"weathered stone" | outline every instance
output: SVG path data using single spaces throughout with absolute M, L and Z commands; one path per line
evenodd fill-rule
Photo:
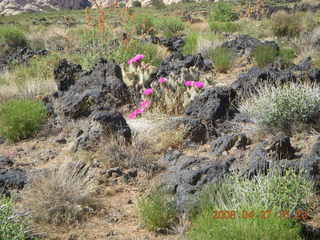
M 205 120 L 224 120 L 231 119 L 237 111 L 233 108 L 232 103 L 236 96 L 236 94 L 234 90 L 230 88 L 226 87 L 218 87 L 212 88 L 207 89 L 201 94 L 195 97 L 193 101 L 186 107 L 185 112 L 186 114 L 191 116 L 197 118 Z

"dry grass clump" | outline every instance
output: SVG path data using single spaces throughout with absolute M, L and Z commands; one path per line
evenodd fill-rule
M 101 145 L 102 147 L 98 149 L 95 155 L 95 159 L 100 161 L 106 168 L 110 168 L 119 167 L 123 169 L 127 169 L 134 168 L 140 169 L 151 175 L 158 169 L 156 162 L 159 156 L 153 152 L 151 145 L 149 142 L 135 138 L 133 138 L 132 145 L 128 145 L 119 140 L 113 137 L 106 140 L 104 140 Z
M 49 172 L 47 176 L 43 176 L 37 177 L 27 186 L 23 192 L 22 206 L 30 211 L 32 219 L 34 223 L 46 223 L 58 225 L 65 224 L 71 224 L 81 222 L 93 211 L 99 208 L 99 202 L 95 196 L 93 180 L 88 175 L 89 167 L 78 163 L 72 166 L 63 165 L 59 168 Z
M 272 24 L 272 30 L 275 36 L 280 37 L 286 37 L 290 38 L 291 37 L 295 37 L 299 36 L 300 32 L 302 32 L 302 26 L 301 17 L 297 14 L 288 14 L 287 12 L 283 11 L 279 11 L 272 16 L 272 21 L 271 26 Z

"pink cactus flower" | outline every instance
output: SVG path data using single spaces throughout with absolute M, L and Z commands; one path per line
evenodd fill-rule
M 185 81 L 184 85 L 187 86 L 193 86 L 194 82 L 195 81 Z
M 143 95 L 151 95 L 153 93 L 153 89 L 151 88 L 147 88 L 149 89 L 145 89 L 143 93 L 145 94 Z
M 135 62 L 140 62 L 145 56 L 143 54 L 139 54 L 134 57 Z
M 159 82 L 162 83 L 167 82 L 167 78 L 161 77 L 160 76 Z
M 145 100 L 140 103 L 140 107 L 144 108 L 148 108 L 151 104 L 151 102 L 147 100 Z
M 142 108 L 138 108 L 140 109 L 136 109 L 135 112 L 138 114 L 136 115 L 143 113 L 144 111 L 144 109 Z
M 199 82 L 201 81 L 197 82 L 194 82 L 194 86 L 197 88 L 203 88 L 204 86 L 204 82 Z
M 137 116 L 138 115 L 134 112 L 133 112 L 129 114 L 128 117 L 130 119 L 135 119 Z
M 139 54 L 134 57 L 128 60 L 128 64 L 131 64 L 135 62 L 136 63 L 142 62 L 141 61 L 144 57 L 144 55 L 143 54 Z

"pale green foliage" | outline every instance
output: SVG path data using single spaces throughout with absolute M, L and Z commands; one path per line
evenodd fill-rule
M 272 86 L 268 85 L 257 89 L 257 94 L 246 100 L 241 104 L 240 109 L 241 112 L 246 113 L 259 125 L 264 128 L 286 130 L 290 130 L 292 125 L 296 124 L 307 123 L 311 120 L 313 116 L 319 112 L 320 108 L 320 89 L 317 85 L 312 86 L 305 84 L 300 84 L 293 83 L 280 86 Z
M 153 231 L 170 228 L 174 224 L 177 215 L 176 211 L 172 197 L 161 190 L 157 189 L 146 195 L 141 197 L 138 202 L 138 207 L 139 215 L 140 219 L 147 229 Z

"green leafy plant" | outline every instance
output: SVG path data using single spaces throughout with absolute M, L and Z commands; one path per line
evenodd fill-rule
M 283 67 L 290 67 L 288 66 L 292 65 L 292 60 L 296 57 L 296 53 L 294 49 L 288 48 L 282 48 L 284 49 L 280 49 L 279 56 L 281 64 L 285 66 Z
M 193 223 L 188 235 L 189 239 L 285 239 L 300 239 L 301 226 L 295 221 L 287 217 L 285 213 L 292 214 L 301 209 L 306 211 L 310 210 L 311 200 L 315 195 L 314 185 L 311 181 L 307 179 L 303 172 L 297 173 L 293 170 L 287 170 L 283 175 L 280 170 L 275 168 L 266 175 L 258 175 L 252 179 L 244 178 L 240 173 L 236 173 L 217 183 L 207 185 L 200 194 L 196 210 L 193 210 Z M 215 211 L 220 211 L 222 210 L 234 212 L 234 215 L 223 219 L 213 218 Z M 245 211 L 250 214 L 245 218 Z
M 267 239 L 300 240 L 304 239 L 300 236 L 301 226 L 293 220 L 279 217 L 274 211 L 270 210 L 272 214 L 265 219 L 259 217 L 255 217 L 248 219 L 242 218 L 240 217 L 236 219 L 213 219 L 213 209 L 205 211 L 194 220 L 190 231 L 187 233 L 188 239 L 192 240 L 215 239 L 246 240 Z M 266 212 L 266 209 L 261 207 L 257 207 L 253 209 L 242 208 L 236 211 L 240 216 L 243 211 L 258 213 Z
M 252 53 L 252 55 L 254 59 L 259 67 L 264 67 L 269 64 L 274 62 L 279 54 L 279 50 L 274 47 L 270 45 L 264 44 L 265 45 L 260 45 L 256 47 L 256 48 Z
M 32 136 L 35 132 L 39 130 L 41 126 L 44 122 L 46 118 L 47 113 L 44 105 L 40 102 L 32 100 L 27 100 L 13 99 L 1 104 L 0 107 L 0 135 L 4 136 L 7 140 L 15 142 Z
M 157 189 L 146 195 L 141 197 L 138 202 L 138 210 L 140 219 L 145 226 L 148 230 L 153 231 L 167 229 L 173 226 L 176 219 L 177 215 L 173 199 L 170 195 L 166 194 L 163 190 Z
M 0 54 L 3 54 L 14 49 L 26 47 L 28 44 L 28 42 L 23 32 L 20 30 L 11 26 L 1 26 L 0 29 L 0 45 L 1 47 Z
M 230 49 L 222 47 L 218 47 L 214 49 L 210 49 L 208 53 L 209 56 L 212 60 L 214 65 L 218 72 L 225 73 L 231 68 L 233 64 L 234 56 L 233 52 Z
M 219 32 L 224 32 L 228 33 L 237 32 L 240 28 L 239 24 L 231 22 L 221 22 L 211 21 L 213 22 L 209 22 L 209 26 L 212 31 Z
M 158 54 L 157 46 L 153 44 L 145 43 L 142 42 L 138 40 L 131 40 L 128 45 L 122 45 L 118 48 L 113 51 L 111 55 L 111 58 L 115 59 L 117 63 L 127 63 L 128 60 L 139 54 L 143 53 L 145 57 L 144 57 L 143 61 L 148 63 L 154 66 L 159 66 L 161 59 L 158 55 L 157 52 Z
M 155 19 L 155 26 L 158 31 L 162 33 L 165 37 L 170 38 L 168 37 L 173 37 L 180 33 L 185 29 L 185 25 L 181 20 L 180 18 L 176 17 L 163 17 L 161 18 Z
M 280 37 L 297 37 L 300 33 L 302 31 L 301 20 L 298 15 L 291 15 L 285 12 L 281 11 L 279 11 L 272 16 L 272 20 L 271 24 L 272 30 L 275 36 Z
M 273 86 L 267 85 L 257 89 L 257 93 L 248 99 L 243 101 L 240 107 L 240 111 L 248 114 L 261 128 L 278 131 L 279 130 L 290 132 L 295 125 L 312 124 L 312 119 L 316 116 L 320 109 L 320 90 L 318 86 L 312 86 L 305 84 L 298 84 L 293 83 L 280 86 Z
M 142 34 L 147 33 L 154 27 L 154 23 L 153 19 L 154 17 L 152 15 L 140 14 L 136 16 L 135 21 L 135 28 L 138 35 Z
M 238 19 L 238 14 L 233 10 L 233 6 L 229 3 L 220 1 L 220 2 L 215 3 L 213 7 L 210 11 L 209 16 L 209 21 L 223 22 L 227 22 L 234 21 Z
M 197 49 L 198 43 L 198 37 L 199 37 L 197 33 L 193 32 L 189 34 L 188 34 L 185 40 L 185 44 L 182 50 L 183 54 L 186 55 L 191 55 L 195 53 Z
M 26 221 L 22 221 L 24 219 L 14 218 L 13 205 L 10 199 L 4 198 L 0 198 L 0 239 L 20 240 L 31 239 L 36 239 L 31 237 L 27 236 L 27 230 Z

